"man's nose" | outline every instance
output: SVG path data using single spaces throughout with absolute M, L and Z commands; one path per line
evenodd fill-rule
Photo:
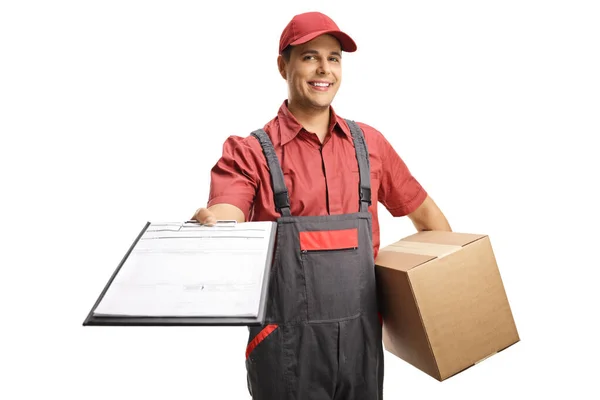
M 319 64 L 317 72 L 321 75 L 328 75 L 331 71 L 329 60 L 325 59 L 319 63 Z

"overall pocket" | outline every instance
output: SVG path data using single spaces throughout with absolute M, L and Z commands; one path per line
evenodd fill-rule
M 320 231 L 300 232 L 301 257 L 306 287 L 308 321 L 324 321 L 340 319 L 358 315 L 361 311 L 361 295 L 363 288 L 363 272 L 359 262 L 358 230 L 354 228 L 334 231 Z
M 250 356 L 258 346 L 268 338 L 274 331 L 278 329 L 278 325 L 274 324 L 272 324 L 262 327 L 250 327 L 250 339 L 247 345 L 246 350 L 246 359 L 249 360 Z M 263 344 L 263 347 L 268 347 L 268 344 Z
M 263 326 L 250 327 L 249 341 L 246 350 L 246 364 L 249 393 L 255 398 L 284 398 L 285 387 L 284 368 L 282 357 L 283 353 L 282 348 L 283 343 L 282 334 L 282 328 L 275 324 Z

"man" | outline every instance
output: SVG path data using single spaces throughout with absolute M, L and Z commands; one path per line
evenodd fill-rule
M 276 117 L 259 130 L 245 137 L 231 136 L 224 143 L 223 154 L 212 170 L 209 207 L 198 209 L 192 219 L 211 226 L 218 220 L 257 221 L 263 220 L 278 221 L 277 245 L 269 283 L 267 323 L 260 327 L 251 327 L 246 356 L 249 390 L 255 400 L 302 399 L 376 400 L 382 398 L 383 372 L 383 355 L 380 324 L 377 307 L 374 261 L 380 246 L 377 206 L 378 200 L 395 216 L 408 216 L 418 230 L 451 230 L 447 220 L 382 134 L 369 125 L 339 118 L 330 106 L 342 82 L 342 52 L 356 52 L 356 43 L 325 14 L 311 12 L 294 16 L 282 33 L 277 61 L 279 72 L 288 85 L 288 99 L 282 104 Z

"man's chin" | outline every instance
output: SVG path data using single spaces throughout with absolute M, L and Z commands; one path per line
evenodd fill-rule
M 311 105 L 312 108 L 319 111 L 323 111 L 328 110 L 332 102 L 332 101 L 327 102 L 321 101 L 319 102 L 312 102 Z

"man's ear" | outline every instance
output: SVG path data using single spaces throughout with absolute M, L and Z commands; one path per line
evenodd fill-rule
M 282 55 L 279 55 L 277 59 L 278 68 L 280 73 L 280 74 L 284 80 L 287 80 L 286 63 Z

